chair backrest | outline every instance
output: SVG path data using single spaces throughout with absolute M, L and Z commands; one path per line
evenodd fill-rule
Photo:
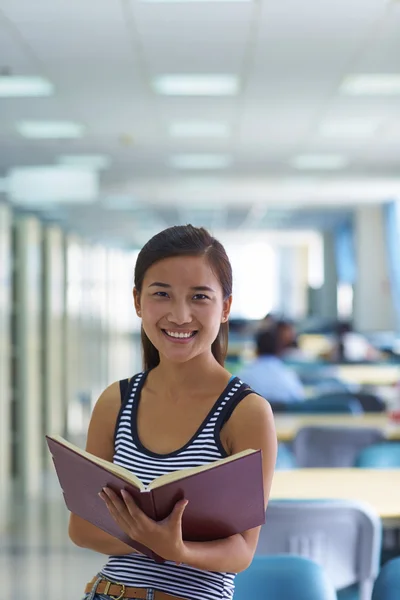
M 311 560 L 295 556 L 283 555 L 285 556 L 256 556 L 248 569 L 236 576 L 234 600 L 336 600 L 336 594 L 333 586 L 321 567 Z
M 400 468 L 400 443 L 385 442 L 387 443 L 376 444 L 363 449 L 357 456 L 355 462 L 355 466 L 361 468 L 370 468 L 381 469 Z
M 389 561 L 383 566 L 375 583 L 373 589 L 372 600 L 399 600 L 400 594 L 400 556 Z
M 379 429 L 363 427 L 348 427 L 309 426 L 299 429 L 293 441 L 292 448 L 298 467 L 318 468 L 319 467 L 352 467 L 359 452 L 366 447 L 384 440 L 384 435 Z
M 315 383 L 315 392 L 319 392 L 319 394 L 330 393 L 344 393 L 351 393 L 351 386 L 352 385 L 333 377 L 327 377 Z
M 385 401 L 382 398 L 375 394 L 364 392 L 341 392 L 340 391 L 333 393 L 327 393 L 320 396 L 320 398 L 325 398 L 329 400 L 336 400 L 342 397 L 351 398 L 358 400 L 364 412 L 385 412 L 387 409 Z
M 361 404 L 357 399 L 351 396 L 340 396 L 336 397 L 329 395 L 310 399 L 302 402 L 292 403 L 287 408 L 287 412 L 300 413 L 312 413 L 335 414 L 361 414 L 363 411 Z
M 284 553 L 306 557 L 312 559 L 324 568 L 337 590 L 358 583 L 360 592 L 360 600 L 370 600 L 373 582 L 379 571 L 380 552 L 382 535 L 380 518 L 370 507 L 358 502 L 333 500 L 315 501 L 270 501 L 266 514 L 266 524 L 262 527 L 256 552 L 258 556 L 265 554 L 274 555 Z

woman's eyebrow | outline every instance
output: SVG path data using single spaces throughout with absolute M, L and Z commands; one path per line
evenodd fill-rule
M 166 288 L 170 288 L 172 287 L 168 284 L 161 282 L 154 282 L 148 286 L 149 288 L 152 287 L 159 287 Z
M 191 288 L 191 289 L 195 291 L 202 291 L 215 292 L 215 290 L 208 286 L 195 286 Z
M 208 286 L 193 286 L 191 289 L 194 291 L 206 291 L 215 293 L 214 289 Z M 171 288 L 171 285 L 166 283 L 160 282 L 153 282 L 147 287 L 154 287 Z

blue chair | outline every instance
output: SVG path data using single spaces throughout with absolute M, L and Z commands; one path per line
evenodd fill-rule
M 299 429 L 292 443 L 292 449 L 298 466 L 304 468 L 353 467 L 356 458 L 363 449 L 373 444 L 380 443 L 386 438 L 379 429 L 364 427 L 341 427 L 319 426 L 308 426 Z
M 341 398 L 355 399 L 359 401 L 364 412 L 368 412 L 381 413 L 386 411 L 387 409 L 385 401 L 379 396 L 373 393 L 356 391 L 357 392 L 351 392 L 348 390 L 343 392 L 337 391 L 318 395 L 319 399 L 323 398 L 327 400 L 332 400 L 336 401 Z
M 338 395 L 336 398 L 333 394 L 328 396 L 323 396 L 303 401 L 304 402 L 289 403 L 286 408 L 286 412 L 298 413 L 303 414 L 315 413 L 322 414 L 360 414 L 364 412 L 361 403 L 357 398 L 350 396 L 344 396 Z
M 283 555 L 277 556 L 256 556 L 248 569 L 237 575 L 234 600 L 338 600 L 332 584 L 321 567 L 313 561 L 302 557 Z
M 395 443 L 387 442 L 385 443 L 375 444 L 365 448 L 357 455 L 355 462 L 355 466 L 361 468 L 385 469 L 400 468 L 400 443 Z M 400 598 L 400 591 L 399 593 L 399 600 Z
M 389 561 L 383 566 L 375 583 L 373 589 L 372 600 L 399 600 L 400 596 L 400 556 Z
M 279 443 L 278 446 L 277 458 L 275 468 L 277 470 L 288 470 L 296 468 L 297 464 L 295 458 L 293 454 L 287 446 L 286 444 Z
M 266 512 L 266 523 L 262 526 L 256 552 L 257 556 L 267 555 L 272 556 L 283 554 L 301 556 L 315 561 L 324 569 L 338 593 L 338 599 L 371 600 L 373 583 L 379 571 L 382 534 L 382 525 L 379 517 L 368 505 L 348 500 L 270 500 Z

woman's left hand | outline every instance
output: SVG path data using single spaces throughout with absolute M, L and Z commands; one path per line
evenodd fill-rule
M 121 490 L 122 500 L 111 488 L 104 488 L 99 495 L 105 502 L 111 515 L 120 528 L 132 539 L 144 545 L 163 558 L 178 563 L 185 562 L 185 545 L 182 538 L 182 516 L 188 502 L 184 499 L 178 502 L 169 516 L 162 521 L 157 522 L 151 519 L 139 508 L 130 494 L 126 490 Z

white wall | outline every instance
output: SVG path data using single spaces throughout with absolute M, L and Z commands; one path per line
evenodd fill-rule
M 42 410 L 42 342 L 41 333 L 42 301 L 41 286 L 42 268 L 41 225 L 38 220 L 32 217 L 18 217 L 15 222 L 16 234 L 15 272 L 16 302 L 13 307 L 16 319 L 15 344 L 13 351 L 17 359 L 16 364 L 13 398 L 15 403 L 17 427 L 14 440 L 14 449 L 18 472 L 16 481 L 21 493 L 38 494 L 41 489 L 43 435 Z
M 11 301 L 12 297 L 11 276 L 11 214 L 6 204 L 0 204 L 0 495 L 6 489 L 10 479 L 10 465 L 11 393 L 10 370 L 11 354 Z M 0 513 L 0 526 L 2 516 Z
M 65 276 L 64 270 L 65 266 L 64 254 L 63 233 L 58 227 L 49 227 L 44 231 L 43 262 L 43 373 L 43 393 L 44 427 L 45 433 L 62 435 L 64 431 L 65 407 L 65 397 L 63 392 L 65 360 L 64 354 L 65 342 L 64 344 Z M 45 446 L 45 461 L 50 462 L 51 457 Z
M 357 270 L 357 274 L 354 292 L 354 320 L 355 328 L 362 331 L 391 330 L 395 329 L 395 317 L 392 297 L 389 283 L 388 264 L 386 248 L 383 211 L 381 206 L 367 206 L 358 208 L 355 212 L 355 239 Z

